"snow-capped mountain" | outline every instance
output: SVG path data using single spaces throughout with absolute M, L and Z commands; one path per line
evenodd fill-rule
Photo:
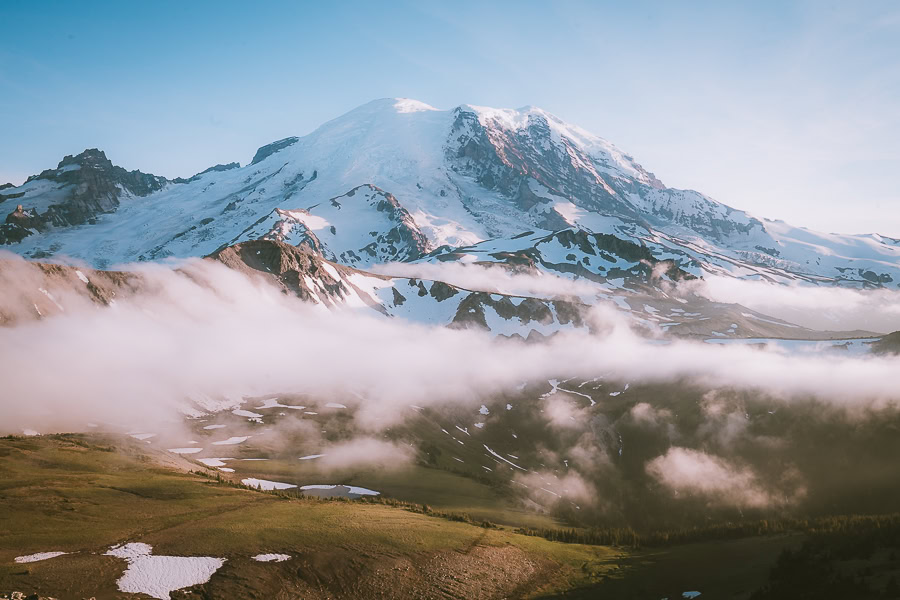
M 627 154 L 606 141 L 537 108 L 502 110 L 465 105 L 443 111 L 409 99 L 375 100 L 325 124 L 307 136 L 286 138 L 259 149 L 248 166 L 219 165 L 187 179 L 170 180 L 114 167 L 99 150 L 63 159 L 58 168 L 30 178 L 24 185 L 0 190 L 0 203 L 10 208 L 0 238 L 10 250 L 34 258 L 62 255 L 77 257 L 101 268 L 124 262 L 207 255 L 230 244 L 256 239 L 272 239 L 307 247 L 336 262 L 362 268 L 389 261 L 481 260 L 514 264 L 526 257 L 534 267 L 603 280 L 635 275 L 648 260 L 670 261 L 674 272 L 699 276 L 709 273 L 862 286 L 900 285 L 900 241 L 876 235 L 824 234 L 754 217 L 695 192 L 668 188 Z

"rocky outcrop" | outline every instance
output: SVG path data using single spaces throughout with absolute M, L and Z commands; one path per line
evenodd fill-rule
M 255 154 L 251 162 L 251 165 L 256 164 L 267 158 L 269 156 L 296 143 L 300 138 L 293 136 L 291 137 L 285 138 L 259 148 Z
M 341 280 L 334 277 L 332 273 L 342 271 L 346 268 L 332 264 L 332 272 L 324 268 L 325 261 L 319 256 L 306 249 L 271 240 L 251 240 L 221 249 L 207 257 L 223 264 L 233 270 L 250 275 L 262 276 L 288 292 L 306 301 L 329 304 L 339 304 L 349 291 L 347 287 Z
M 17 243 L 33 233 L 40 225 L 40 221 L 36 216 L 34 211 L 25 210 L 23 205 L 18 205 L 15 210 L 7 215 L 4 224 L 0 225 L 0 244 L 6 244 Z
M 26 180 L 25 185 L 38 181 L 46 182 L 58 191 L 54 194 L 60 198 L 39 211 L 29 206 L 24 199 L 22 207 L 7 217 L 7 224 L 19 225 L 30 230 L 43 231 L 52 226 L 60 227 L 90 223 L 100 215 L 113 212 L 118 208 L 122 195 L 146 196 L 163 188 L 169 182 L 165 178 L 145 173 L 138 170 L 130 171 L 115 165 L 107 158 L 104 152 L 97 149 L 89 149 L 75 156 L 68 155 L 59 163 L 57 168 L 47 170 Z M 6 228 L 0 239 L 24 235 L 21 230 Z M 4 195 L 4 199 L 15 197 L 24 198 L 25 192 Z
M 239 168 L 241 163 L 235 162 L 224 164 L 218 164 L 196 174 L 189 178 L 176 178 L 171 181 L 174 183 L 189 183 L 198 180 L 202 175 L 213 172 L 221 172 Z

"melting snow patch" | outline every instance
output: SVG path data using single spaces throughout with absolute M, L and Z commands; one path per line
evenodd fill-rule
M 258 554 L 260 555 L 253 556 L 252 559 L 259 562 L 283 562 L 289 560 L 292 556 L 285 554 Z
M 213 442 L 213 445 L 232 445 L 242 443 L 247 440 L 251 436 L 234 436 L 224 440 L 216 442 Z
M 118 590 L 127 593 L 142 593 L 161 600 L 168 600 L 172 591 L 204 583 L 224 564 L 225 558 L 200 557 L 151 556 L 152 547 L 142 543 L 131 543 L 111 548 L 104 554 L 124 559 L 128 562 L 128 567 L 117 582 Z
M 198 461 L 207 466 L 212 467 L 225 467 L 225 460 L 233 460 L 233 458 L 199 458 Z
M 83 283 L 88 284 L 89 280 L 80 270 L 76 270 L 75 272 L 77 276 Z
M 474 425 L 475 427 L 480 429 L 484 427 L 485 423 L 475 423 Z
M 698 591 L 688 591 L 682 593 L 682 597 L 687 599 L 691 599 L 699 597 L 702 594 Z
M 66 552 L 42 552 L 24 556 L 16 557 L 14 560 L 15 563 L 28 563 L 40 561 L 48 559 L 67 554 Z
M 339 403 L 330 402 L 325 405 L 325 406 L 329 408 L 344 409 L 348 407 L 344 405 Z
M 203 429 L 205 430 L 210 430 L 222 428 L 226 427 L 226 425 L 224 424 L 215 424 L 213 425 L 204 426 Z
M 485 406 L 487 405 L 482 404 L 479 410 L 479 413 L 483 415 L 489 415 L 490 413 L 489 409 Z
M 314 455 L 309 455 L 302 457 L 299 458 L 299 460 L 310 460 L 319 458 L 325 456 L 325 454 L 312 454 Z
M 327 491 L 334 490 L 334 496 L 352 495 L 356 495 L 360 496 L 365 495 L 380 495 L 380 492 L 360 487 L 343 485 L 321 484 L 312 484 L 301 486 L 300 489 L 304 491 L 313 490 L 325 490 Z M 316 494 L 321 495 L 325 496 L 325 494 Z
M 259 418 L 263 416 L 262 414 L 256 413 L 249 411 L 240 409 L 236 409 L 231 412 L 237 416 L 241 416 L 251 418 Z
M 240 481 L 245 485 L 263 490 L 289 489 L 298 487 L 296 485 L 279 482 L 264 480 L 253 478 L 248 478 Z
M 131 438 L 132 437 L 139 440 L 144 440 L 148 439 L 157 435 L 158 434 L 152 433 L 138 433 L 134 434 L 131 434 Z
M 201 452 L 204 448 L 187 447 L 189 448 L 180 448 L 168 449 L 168 451 L 177 454 L 193 454 Z

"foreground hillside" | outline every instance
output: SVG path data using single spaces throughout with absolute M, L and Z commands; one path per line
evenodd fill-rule
M 234 598 L 472 598 L 547 597 L 572 594 L 617 579 L 615 597 L 628 597 L 640 591 L 658 594 L 687 591 L 708 568 L 699 563 L 718 555 L 717 563 L 739 569 L 729 577 L 704 577 L 705 589 L 744 593 L 763 583 L 771 557 L 792 538 L 774 538 L 751 542 L 703 544 L 681 550 L 659 550 L 643 555 L 628 549 L 550 542 L 494 526 L 486 527 L 383 504 L 281 496 L 230 486 L 185 470 L 188 465 L 120 439 L 77 436 L 0 439 L 0 466 L 3 476 L 0 510 L 0 593 L 16 590 L 63 598 L 144 597 L 119 592 L 116 583 L 131 562 L 104 553 L 117 544 L 139 543 L 151 545 L 153 556 L 224 558 L 206 582 L 171 597 Z M 67 552 L 61 556 L 16 564 L 14 558 L 45 552 Z M 282 562 L 258 562 L 253 555 L 288 555 Z

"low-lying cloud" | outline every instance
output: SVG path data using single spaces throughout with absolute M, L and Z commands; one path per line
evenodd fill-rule
M 709 276 L 692 284 L 684 284 L 699 295 L 713 301 L 740 304 L 757 311 L 792 323 L 813 329 L 839 331 L 862 330 L 884 333 L 900 330 L 900 291 L 884 289 L 860 290 L 841 287 L 832 287 L 794 284 L 790 285 L 776 284 L 758 280 L 747 280 L 717 276 Z
M 609 289 L 598 283 L 584 279 L 572 280 L 538 270 L 526 272 L 512 270 L 504 265 L 463 264 L 454 262 L 446 263 L 392 263 L 371 267 L 372 271 L 383 275 L 441 281 L 467 290 L 549 299 L 577 296 L 587 298 L 593 298 Z
M 333 401 L 348 406 L 334 413 L 353 438 L 329 442 L 295 410 L 251 440 L 282 450 L 300 437 L 323 471 L 370 466 L 405 468 L 418 458 L 415 449 L 382 434 L 424 408 L 476 411 L 479 405 L 521 389 L 522 382 L 576 379 L 555 393 L 532 399 L 537 413 L 558 444 L 526 473 L 500 462 L 535 501 L 545 506 L 557 500 L 607 512 L 622 483 L 615 474 L 632 452 L 620 432 L 629 428 L 654 444 L 637 468 L 677 498 L 700 498 L 710 504 L 754 509 L 786 506 L 803 497 L 803 477 L 761 475 L 760 463 L 745 462 L 736 450 L 742 444 L 752 452 L 777 447 L 751 429 L 747 408 L 737 396 L 713 392 L 691 401 L 699 416 L 692 430 L 679 420 L 678 409 L 646 398 L 631 405 L 630 396 L 639 384 L 692 385 L 700 389 L 758 393 L 773 408 L 814 405 L 843 422 L 896 413 L 899 358 L 787 352 L 783 349 L 647 338 L 632 329 L 629 317 L 610 307 L 597 306 L 589 317 L 596 325 L 590 331 L 567 331 L 542 342 L 498 338 L 482 331 L 429 326 L 386 317 L 367 308 L 326 311 L 211 261 L 191 260 L 174 269 L 155 265 L 133 266 L 141 285 L 123 290 L 112 306 L 100 306 L 86 297 L 88 286 L 79 279 L 50 281 L 32 265 L 21 261 L 3 266 L 7 287 L 0 291 L 0 306 L 6 310 L 32 310 L 30 293 L 46 299 L 45 289 L 66 309 L 53 316 L 0 327 L 0 431 L 88 431 L 88 423 L 105 423 L 182 439 L 185 406 L 207 411 L 240 408 L 243 398 L 302 395 L 318 405 Z M 579 380 L 609 383 L 592 400 L 572 392 Z M 602 411 L 624 399 L 618 418 Z M 526 400 L 516 400 L 516 410 L 524 410 Z M 252 428 L 226 435 L 250 435 Z
M 736 465 L 724 459 L 693 449 L 677 447 L 671 447 L 667 453 L 649 462 L 646 467 L 647 472 L 664 487 L 674 494 L 698 495 L 713 503 L 748 508 L 767 508 L 776 503 L 783 503 L 785 499 L 769 492 L 754 471 L 748 467 Z

